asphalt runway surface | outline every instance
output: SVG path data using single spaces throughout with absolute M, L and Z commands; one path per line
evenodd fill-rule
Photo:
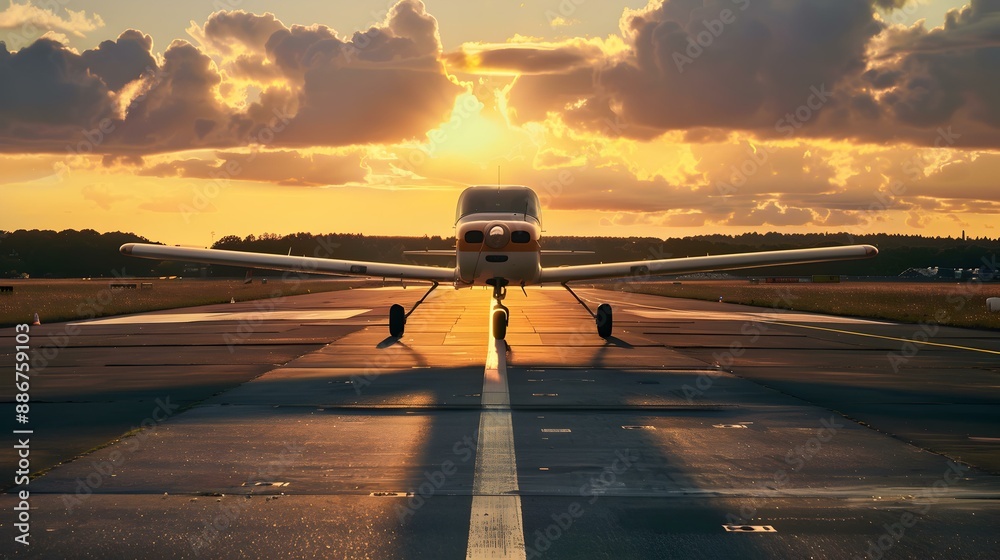
M 388 337 L 388 305 L 413 306 L 424 290 L 413 286 L 323 293 L 258 302 L 191 308 L 80 323 L 33 326 L 30 334 L 35 354 L 29 424 L 16 424 L 12 381 L 0 387 L 8 443 L 0 460 L 7 491 L 0 498 L 1 555 L 14 558 L 913 558 L 998 558 L 1000 551 L 1000 339 L 996 332 L 908 325 L 587 289 L 576 290 L 591 309 L 606 301 L 614 306 L 615 332 L 609 341 L 598 338 L 591 314 L 562 288 L 510 290 L 505 304 L 513 311 L 505 345 L 489 336 L 490 292 L 439 287 L 410 316 L 402 339 Z M 17 437 L 30 437 L 31 472 L 43 474 L 15 489 Z M 30 490 L 30 545 L 16 543 L 19 490 Z M 0 330 L 0 359 L 6 372 L 14 367 L 14 329 Z

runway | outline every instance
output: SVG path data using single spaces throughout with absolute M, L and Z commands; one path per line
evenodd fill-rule
M 586 289 L 576 291 L 592 310 L 602 301 L 614 305 L 615 337 L 602 340 L 588 311 L 562 288 L 511 290 L 505 303 L 513 312 L 505 346 L 489 337 L 489 291 L 439 288 L 409 317 L 402 340 L 388 338 L 387 311 L 391 302 L 411 307 L 424 290 L 413 287 L 345 291 L 155 313 L 120 319 L 33 327 L 32 340 L 64 342 L 32 377 L 32 470 L 53 467 L 30 482 L 31 545 L 2 545 L 3 555 L 21 558 L 992 558 L 1000 546 L 1000 339 L 995 332 L 879 322 Z M 1 497 L 3 538 L 13 544 L 16 497 L 11 489 Z M 0 356 L 9 372 L 13 361 L 13 329 L 2 330 Z M 0 390 L 9 434 L 13 417 L 12 386 Z M 9 444 L 0 467 L 6 476 L 17 468 Z

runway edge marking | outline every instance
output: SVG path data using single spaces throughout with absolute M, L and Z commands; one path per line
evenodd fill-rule
M 939 347 L 1000 355 L 1000 351 L 957 345 L 912 339 L 873 334 L 846 330 L 790 323 L 779 321 L 767 320 L 766 322 L 778 325 L 831 332 L 840 334 L 844 334 L 909 343 L 919 345 Z
M 522 560 L 526 558 L 521 506 L 517 476 L 516 462 L 506 367 L 506 348 L 504 340 L 495 340 L 490 329 L 482 395 L 482 407 L 478 436 L 467 552 L 466 560 L 497 559 L 512 559 Z M 489 319 L 494 310 L 491 300 Z

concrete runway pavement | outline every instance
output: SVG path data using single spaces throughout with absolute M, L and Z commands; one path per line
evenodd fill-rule
M 412 287 L 346 291 L 285 298 L 270 306 L 248 303 L 187 309 L 84 324 L 32 379 L 32 470 L 54 467 L 31 482 L 31 545 L 13 544 L 15 495 L 2 495 L 3 555 L 21 558 L 263 558 L 988 558 L 998 556 L 1000 516 L 1000 340 L 995 333 L 941 328 L 925 345 L 912 342 L 921 327 L 595 290 L 577 290 L 592 308 L 605 300 L 615 307 L 615 336 L 607 342 L 597 337 L 592 317 L 562 288 L 511 290 L 505 303 L 513 310 L 505 347 L 488 337 L 489 291 L 439 288 L 411 316 L 402 340 L 387 337 L 387 307 L 394 302 L 410 306 L 424 291 Z M 2 363 L 13 364 L 13 329 L 0 331 Z M 36 342 L 66 332 L 66 325 L 44 325 L 31 331 Z M 13 418 L 12 387 L 1 389 L 6 419 Z M 13 474 L 17 457 L 7 452 L 0 468 Z M 135 425 L 147 428 L 115 440 Z

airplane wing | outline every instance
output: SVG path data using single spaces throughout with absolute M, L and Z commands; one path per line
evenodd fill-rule
M 454 258 L 457 254 L 455 249 L 445 249 L 443 250 L 407 250 L 403 251 L 403 255 L 420 256 L 450 257 Z
M 760 267 L 775 265 L 800 264 L 831 261 L 860 259 L 874 257 L 878 252 L 877 248 L 869 245 L 854 245 L 835 247 L 787 250 L 711 256 L 580 265 L 542 268 L 539 283 L 560 283 L 574 281 L 608 278 L 690 273 Z
M 375 277 L 386 277 L 443 282 L 453 282 L 456 278 L 455 270 L 450 268 L 342 260 L 211 249 L 190 248 L 138 243 L 129 243 L 121 246 L 120 252 L 126 255 L 152 259 L 226 265 L 253 268 L 291 271 L 318 274 L 336 274 Z
M 544 250 L 543 248 L 540 252 L 542 256 L 571 256 L 588 255 L 595 254 L 595 251 L 581 250 Z

